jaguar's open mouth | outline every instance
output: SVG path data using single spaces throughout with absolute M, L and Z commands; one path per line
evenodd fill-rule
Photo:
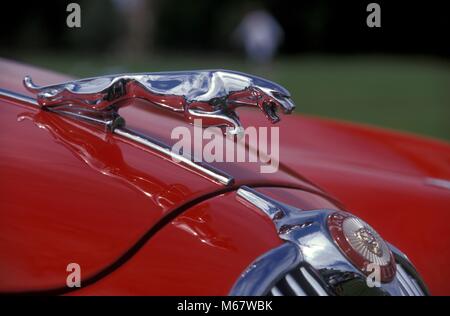
M 271 122 L 271 123 L 275 123 L 279 121 L 280 121 L 280 117 L 279 117 L 277 112 L 278 112 L 277 106 L 279 106 L 274 102 L 265 102 L 263 105 L 263 109 L 266 116 Z

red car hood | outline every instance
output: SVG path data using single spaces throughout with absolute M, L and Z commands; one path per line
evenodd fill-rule
M 95 275 L 107 266 L 126 258 L 128 250 L 136 245 L 151 229 L 165 224 L 176 216 L 177 211 L 212 196 L 232 190 L 243 184 L 292 187 L 323 193 L 302 176 L 305 176 L 343 202 L 347 209 L 371 223 L 384 237 L 410 256 L 434 293 L 450 293 L 448 282 L 450 275 L 446 270 L 450 256 L 446 238 L 436 238 L 436 230 L 446 234 L 450 231 L 448 208 L 450 201 L 449 190 L 428 185 L 428 178 L 450 179 L 450 147 L 444 143 L 356 125 L 300 116 L 284 116 L 280 125 L 280 170 L 272 174 L 260 174 L 258 163 L 215 163 L 216 167 L 232 175 L 236 181 L 233 186 L 224 187 L 186 169 L 160 155 L 124 141 L 118 136 L 107 134 L 90 125 L 1 99 L 0 170 L 2 177 L 0 188 L 1 222 L 0 253 L 0 292 L 45 289 L 65 286 L 67 264 L 74 261 L 83 267 L 83 279 Z M 185 124 L 177 117 L 147 106 L 144 102 L 137 101 L 121 110 L 130 127 L 169 143 L 171 128 Z M 21 84 L 22 77 L 31 74 L 38 84 L 55 83 L 68 78 L 18 64 L 0 61 L 0 87 L 26 94 Z M 244 110 L 239 113 L 245 126 L 270 126 L 261 114 L 250 110 Z
M 215 165 L 234 176 L 235 182 L 233 186 L 224 186 L 181 166 L 167 157 L 86 123 L 37 109 L 6 98 L 0 98 L 1 113 L 0 118 L 0 171 L 2 178 L 0 185 L 0 228 L 2 233 L 0 239 L 0 292 L 33 291 L 64 287 L 68 273 L 65 269 L 70 262 L 78 263 L 82 267 L 83 279 L 92 278 L 106 267 L 125 260 L 129 250 L 145 239 L 152 230 L 157 230 L 172 219 L 181 209 L 212 196 L 231 191 L 244 184 L 296 187 L 314 191 L 319 190 L 291 171 L 283 169 L 276 173 L 263 175 L 259 174 L 259 164 L 251 163 Z M 193 128 L 163 111 L 152 111 L 146 103 L 137 100 L 121 111 L 127 121 L 127 125 L 162 141 L 170 141 L 170 132 L 173 127 L 182 125 Z M 64 81 L 70 78 L 15 63 L 0 61 L 0 88 L 29 95 L 21 85 L 22 76 L 31 75 L 40 84 Z

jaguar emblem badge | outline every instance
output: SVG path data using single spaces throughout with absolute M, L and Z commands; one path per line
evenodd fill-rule
M 187 122 L 193 123 L 195 119 L 202 119 L 202 126 L 211 126 L 228 127 L 227 132 L 231 134 L 239 134 L 243 129 L 235 109 L 242 106 L 259 108 L 270 122 L 275 123 L 279 121 L 278 110 L 282 110 L 286 114 L 290 114 L 295 107 L 290 94 L 285 88 L 273 82 L 254 76 L 238 72 L 222 70 L 205 70 L 203 71 L 193 71 L 129 74 L 113 75 L 84 79 L 42 87 L 35 85 L 30 77 L 24 77 L 24 85 L 30 91 L 37 94 L 37 101 L 40 106 L 57 112 L 59 108 L 68 111 L 86 111 L 98 117 L 100 113 L 117 116 L 117 110 L 121 105 L 121 101 L 132 98 L 144 99 L 159 107 L 182 114 Z
M 396 264 L 392 253 L 387 244 L 375 230 L 362 220 L 347 213 L 341 212 L 336 212 L 328 216 L 327 222 L 330 233 L 337 246 L 343 253 L 358 269 L 367 274 L 371 272 L 367 268 L 367 264 L 377 264 L 380 268 L 382 282 L 389 282 L 394 278 L 396 271 Z
M 377 239 L 372 232 L 372 231 L 365 227 L 359 229 L 353 234 L 356 238 L 359 245 L 363 245 L 363 247 L 367 248 L 368 251 L 377 256 L 380 257 L 383 255 L 383 251 L 381 248 L 380 244 Z

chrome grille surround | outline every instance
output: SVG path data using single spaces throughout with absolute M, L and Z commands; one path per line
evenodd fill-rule
M 272 250 L 255 260 L 240 277 L 230 292 L 231 296 L 342 296 L 357 296 L 361 295 L 380 296 L 424 296 L 430 294 L 420 277 L 411 265 L 399 258 L 404 254 L 397 254 L 395 249 L 391 248 L 398 260 L 396 278 L 389 283 L 382 283 L 380 287 L 367 287 L 366 276 L 356 270 L 352 272 L 335 269 L 317 269 L 304 261 L 297 246 L 288 241 L 279 247 Z
M 286 242 L 280 246 L 259 257 L 244 271 L 231 290 L 229 295 L 236 296 L 248 295 L 301 296 L 314 295 L 319 296 L 336 295 L 340 296 L 349 295 L 391 295 L 396 296 L 429 295 L 427 288 L 412 264 L 404 254 L 391 244 L 386 243 L 393 255 L 397 264 L 397 271 L 394 278 L 388 282 L 381 282 L 379 287 L 369 287 L 367 283 L 367 276 L 362 271 L 352 264 L 336 245 L 327 228 L 326 222 L 329 215 L 336 211 L 326 209 L 307 211 L 303 211 L 276 201 L 248 187 L 241 187 L 237 193 L 237 198 L 246 205 L 255 207 L 264 213 L 272 219 L 279 235 Z

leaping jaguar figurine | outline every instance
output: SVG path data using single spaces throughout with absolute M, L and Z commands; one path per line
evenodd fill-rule
M 290 94 L 285 88 L 273 82 L 254 76 L 238 72 L 223 70 L 205 70 L 199 71 L 168 72 L 112 75 L 78 80 L 64 83 L 40 87 L 34 84 L 30 76 L 24 77 L 24 85 L 30 91 L 37 94 L 37 101 L 40 107 L 56 110 L 62 106 L 101 112 L 104 111 L 117 110 L 120 106 L 121 101 L 132 98 L 144 99 L 156 105 L 169 110 L 182 113 L 189 123 L 193 123 L 195 119 L 202 119 L 202 126 L 213 126 L 228 127 L 227 132 L 231 134 L 239 134 L 243 129 L 235 108 L 243 106 L 258 107 L 271 122 L 275 123 L 280 120 L 276 109 L 281 108 L 285 114 L 290 114 L 295 107 Z

